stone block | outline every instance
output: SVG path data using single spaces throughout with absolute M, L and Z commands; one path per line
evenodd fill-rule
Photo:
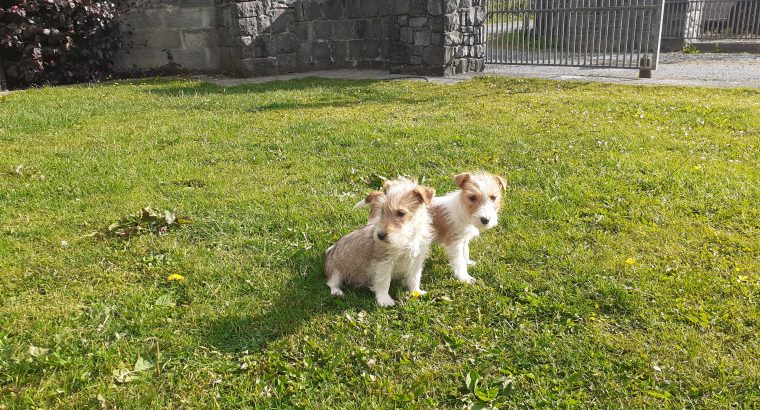
M 294 17 L 293 13 L 289 10 L 285 9 L 275 9 L 270 11 L 271 28 L 271 32 L 275 34 L 282 33 L 288 30 L 288 27 L 292 25 L 294 21 Z
M 397 45 L 389 48 L 389 57 L 391 64 L 398 65 L 408 64 L 409 60 L 409 51 L 407 46 L 401 45 Z
M 322 9 L 325 19 L 337 20 L 343 17 L 343 0 L 325 0 L 322 4 Z
M 367 20 L 363 19 L 358 19 L 354 21 L 354 38 L 358 39 L 362 39 L 366 37 L 369 29 L 369 24 Z
M 265 5 L 260 1 L 248 1 L 244 2 L 236 3 L 235 6 L 237 10 L 237 17 L 241 18 L 256 17 L 265 14 Z
M 190 28 L 199 28 L 210 27 L 211 15 L 211 11 L 201 8 L 183 9 L 179 8 L 168 12 L 164 17 L 164 27 L 185 29 Z
M 321 21 L 313 21 L 312 26 L 313 38 L 321 40 L 327 40 L 333 37 L 333 22 L 320 20 Z
M 428 13 L 433 16 L 438 16 L 444 13 L 443 12 L 442 0 L 428 0 Z
M 344 18 L 352 19 L 354 18 L 361 17 L 363 13 L 361 9 L 361 0 L 344 0 L 344 10 L 343 14 Z
M 362 17 L 374 17 L 378 16 L 378 1 L 388 1 L 386 0 L 361 0 L 361 13 Z
M 344 40 L 334 40 L 330 42 L 330 46 L 333 62 L 342 62 L 346 61 L 349 57 L 348 52 L 348 41 Z
M 395 14 L 405 14 L 409 13 L 410 9 L 410 0 L 384 0 L 387 1 L 391 1 L 393 4 L 391 13 Z
M 273 40 L 270 35 L 259 35 L 253 39 L 253 43 L 254 55 L 257 57 L 269 57 L 275 54 L 275 45 Z
M 403 43 L 409 44 L 413 43 L 414 39 L 414 32 L 412 28 L 408 27 L 404 27 L 399 31 L 400 35 L 399 40 Z
M 204 71 L 217 69 L 216 53 L 215 55 L 210 48 L 203 48 L 199 49 L 180 49 L 172 50 L 171 52 L 174 62 L 180 65 L 183 70 L 199 70 Z
M 428 20 L 427 17 L 414 17 L 409 19 L 409 26 L 414 27 L 422 27 L 426 25 Z
M 417 46 L 426 46 L 430 45 L 430 33 L 426 31 L 420 31 L 414 33 L 414 45 Z
M 350 39 L 354 38 L 354 20 L 346 19 L 334 22 L 334 36 L 339 39 Z
M 195 30 L 186 30 L 181 33 L 182 41 L 182 48 L 205 48 L 213 46 L 213 29 L 197 29 Z
M 258 31 L 260 34 L 263 33 L 271 33 L 271 18 L 267 15 L 258 15 L 260 16 L 256 17 L 258 27 Z
M 313 59 L 312 48 L 311 43 L 299 43 L 296 53 L 296 58 L 300 68 L 301 65 L 309 65 L 309 66 L 313 63 Z
M 237 23 L 237 27 L 233 27 L 230 32 L 234 35 L 238 35 L 247 36 L 254 35 L 258 34 L 258 22 L 257 18 L 253 17 L 245 18 L 238 19 Z
M 380 17 L 376 17 L 368 20 L 368 31 L 366 34 L 366 38 L 381 38 L 383 30 L 382 27 L 382 21 Z
M 296 48 L 297 43 L 296 39 L 295 34 L 291 33 L 282 33 L 273 35 L 277 54 L 290 53 L 294 52 Z
M 277 74 L 283 74 L 295 72 L 299 70 L 298 62 L 297 61 L 297 57 L 295 53 L 290 53 L 286 54 L 282 54 L 277 56 Z
M 423 51 L 422 60 L 425 65 L 430 65 L 434 66 L 439 65 L 445 65 L 444 56 L 444 47 L 426 47 Z
M 420 46 L 415 46 L 413 45 L 408 47 L 409 51 L 411 56 L 422 56 L 422 54 L 424 47 Z
M 313 41 L 312 44 L 312 58 L 317 68 L 328 68 L 332 62 L 331 50 L 329 41 Z
M 364 59 L 364 40 L 350 40 L 348 43 L 348 58 L 351 60 L 360 60 Z
M 443 46 L 444 44 L 444 35 L 441 33 L 431 33 L 430 40 L 430 44 L 433 46 Z
M 418 56 L 412 55 L 409 60 L 410 64 L 415 65 L 421 65 L 422 63 L 422 56 Z
M 402 16 L 397 16 L 396 21 L 397 19 L 397 24 L 400 26 L 404 26 L 408 25 L 408 16 L 406 15 L 400 15 Z
M 476 8 L 474 22 L 472 22 L 476 25 L 481 25 L 485 24 L 485 23 L 487 16 L 486 8 L 481 6 Z
M 457 0 L 442 0 L 443 4 L 443 13 L 446 14 L 454 12 L 458 9 L 459 5 L 459 1 Z
M 214 0 L 181 0 L 179 4 L 183 7 L 200 7 L 204 6 L 213 7 L 214 5 Z
M 248 75 L 257 76 L 268 76 L 277 74 L 277 57 L 266 57 L 264 58 L 255 58 L 242 60 L 242 64 L 244 69 Z
M 445 33 L 444 38 L 444 44 L 447 45 L 457 45 L 461 44 L 462 40 L 462 36 L 461 33 L 454 31 L 456 32 L 453 32 Z
M 364 41 L 364 59 L 377 59 L 380 55 L 380 42 L 377 40 L 373 40 L 369 39 Z
M 130 39 L 135 49 L 140 48 L 164 50 L 178 48 L 182 47 L 181 35 L 180 31 L 175 29 L 176 30 L 163 30 L 159 31 L 147 30 L 137 31 L 133 33 Z
M 323 16 L 321 6 L 321 4 L 316 1 L 306 1 L 302 3 L 303 8 L 304 20 L 314 20 L 321 19 Z
M 301 41 L 307 41 L 312 39 L 311 34 L 312 30 L 311 29 L 311 22 L 303 21 L 299 21 L 295 23 L 295 27 L 294 31 L 297 37 Z

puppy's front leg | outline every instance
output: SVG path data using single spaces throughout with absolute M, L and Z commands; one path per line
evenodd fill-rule
M 470 259 L 469 246 L 470 239 L 469 238 L 464 240 L 463 249 L 463 255 L 466 265 L 471 266 L 476 264 L 476 262 L 475 261 Z
M 406 281 L 407 286 L 409 291 L 420 295 L 424 295 L 428 292 L 420 289 L 421 275 L 424 265 L 424 258 L 419 258 L 411 264 L 409 272 L 407 272 Z
M 387 307 L 394 306 L 395 302 L 389 294 L 389 290 L 392 278 L 393 268 L 393 264 L 389 262 L 384 263 L 380 263 L 373 266 L 373 283 L 371 288 L 375 295 L 377 304 L 382 307 Z
M 468 274 L 464 248 L 466 243 L 464 240 L 460 240 L 451 244 L 446 248 L 450 264 L 452 268 L 454 276 L 456 279 L 466 283 L 472 283 L 476 280 Z

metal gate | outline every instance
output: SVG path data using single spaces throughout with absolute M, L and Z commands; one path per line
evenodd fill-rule
M 493 64 L 543 65 L 630 68 L 642 70 L 643 75 L 657 67 L 664 0 L 486 0 L 487 18 L 485 25 L 486 45 L 486 62 Z
M 718 40 L 755 40 L 760 39 L 760 0 L 665 0 L 663 31 L 663 39 L 674 40 L 711 41 Z

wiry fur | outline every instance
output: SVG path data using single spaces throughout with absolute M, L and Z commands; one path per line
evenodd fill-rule
M 498 224 L 498 212 L 501 208 L 502 194 L 506 187 L 506 181 L 501 177 L 485 173 L 465 173 L 455 176 L 455 182 L 461 189 L 433 199 L 431 209 L 435 237 L 434 241 L 441 244 L 446 250 L 454 277 L 463 282 L 471 283 L 476 280 L 467 273 L 467 266 L 476 263 L 469 258 L 469 242 L 480 234 L 480 230 L 492 228 Z
M 340 238 L 337 243 L 327 250 L 325 269 L 328 285 L 333 295 L 339 296 L 343 294 L 340 288 L 343 283 L 355 286 L 368 286 L 375 294 L 377 302 L 380 306 L 391 306 L 395 304 L 389 294 L 390 280 L 403 278 L 409 290 L 421 294 L 426 293 L 419 288 L 423 265 L 428 253 L 433 237 L 429 207 L 435 192 L 432 188 L 420 186 L 406 178 L 386 182 L 382 192 L 374 192 L 365 199 L 372 207 L 369 224 Z

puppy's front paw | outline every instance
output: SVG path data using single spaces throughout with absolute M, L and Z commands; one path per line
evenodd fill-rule
M 456 276 L 456 279 L 460 281 L 461 282 L 468 284 L 471 284 L 475 283 L 476 279 L 471 276 L 467 274 L 460 276 Z
M 391 307 L 395 305 L 395 302 L 390 295 L 386 294 L 387 295 L 377 295 L 376 298 L 377 304 L 382 307 Z
M 470 266 L 476 265 L 476 261 L 469 259 L 466 262 L 466 263 L 469 267 Z
M 331 295 L 335 296 L 340 297 L 344 296 L 344 294 L 340 288 L 331 288 Z

